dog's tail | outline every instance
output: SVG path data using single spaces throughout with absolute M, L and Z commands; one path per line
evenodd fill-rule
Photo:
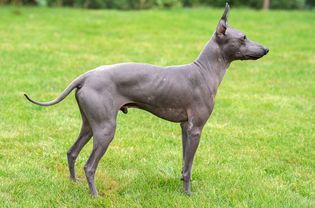
M 75 88 L 77 88 L 81 86 L 85 76 L 83 74 L 71 82 L 63 92 L 55 99 L 51 101 L 47 102 L 39 102 L 31 99 L 28 95 L 24 94 L 24 95 L 27 99 L 28 100 L 33 103 L 42 106 L 50 106 L 56 104 L 60 102 Z

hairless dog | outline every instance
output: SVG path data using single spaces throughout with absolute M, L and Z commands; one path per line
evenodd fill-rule
M 98 196 L 94 181 L 94 175 L 100 160 L 106 151 L 114 136 L 115 132 L 117 114 L 119 110 L 127 113 L 128 108 L 140 108 L 168 121 L 180 123 L 182 134 L 183 160 L 182 171 L 183 188 L 188 195 L 191 191 L 190 187 L 191 171 L 193 162 L 203 128 L 213 110 L 215 97 L 219 85 L 222 80 L 227 69 L 233 60 L 256 60 L 267 54 L 269 50 L 262 46 L 251 41 L 241 32 L 227 25 L 227 20 L 229 12 L 229 6 L 227 2 L 224 13 L 219 22 L 215 32 L 198 57 L 193 63 L 185 65 L 163 67 L 140 63 L 129 63 L 101 66 L 83 74 L 70 83 L 61 95 L 51 102 L 38 102 L 31 99 L 25 94 L 26 98 L 33 103 L 42 106 L 48 106 L 56 104 L 63 100 L 72 90 L 76 88 L 75 96 L 82 116 L 82 124 L 81 131 L 76 141 L 67 153 L 70 178 L 75 180 L 75 161 L 80 151 L 93 135 L 93 150 L 84 168 L 90 191 L 93 196 Z

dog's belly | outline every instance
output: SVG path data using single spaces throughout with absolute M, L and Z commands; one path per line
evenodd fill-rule
M 177 108 L 165 108 L 150 106 L 152 105 L 134 103 L 130 103 L 123 106 L 123 107 L 127 107 L 136 108 L 142 109 L 151 113 L 163 119 L 174 122 L 182 122 L 187 121 L 188 117 L 185 109 Z

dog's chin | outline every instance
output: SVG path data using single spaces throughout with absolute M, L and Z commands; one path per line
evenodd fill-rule
M 243 59 L 241 60 L 256 60 L 261 58 L 266 54 L 258 55 L 254 54 L 256 55 L 245 55 Z

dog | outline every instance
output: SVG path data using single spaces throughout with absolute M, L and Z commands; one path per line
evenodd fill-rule
M 140 63 L 129 63 L 101 66 L 83 74 L 71 82 L 67 88 L 55 100 L 48 102 L 40 102 L 33 100 L 24 94 L 29 101 L 40 106 L 49 106 L 59 103 L 74 89 L 76 89 L 75 95 L 82 117 L 82 125 L 80 133 L 76 141 L 67 153 L 70 178 L 75 180 L 75 161 L 82 148 L 93 137 L 93 150 L 84 168 L 90 191 L 93 196 L 99 195 L 94 182 L 94 175 L 100 160 L 114 137 L 116 125 L 116 118 L 119 110 L 127 113 L 129 108 L 138 108 L 150 112 L 156 116 L 172 122 L 180 123 L 182 134 L 183 162 L 182 169 L 182 178 L 185 193 L 190 194 L 191 171 L 195 153 L 198 147 L 202 129 L 213 111 L 215 98 L 218 87 L 232 61 L 239 60 L 256 60 L 267 54 L 270 49 L 251 41 L 241 32 L 227 25 L 227 21 L 230 8 L 227 2 L 225 9 L 213 35 L 198 57 L 193 63 L 185 65 L 163 67 Z

